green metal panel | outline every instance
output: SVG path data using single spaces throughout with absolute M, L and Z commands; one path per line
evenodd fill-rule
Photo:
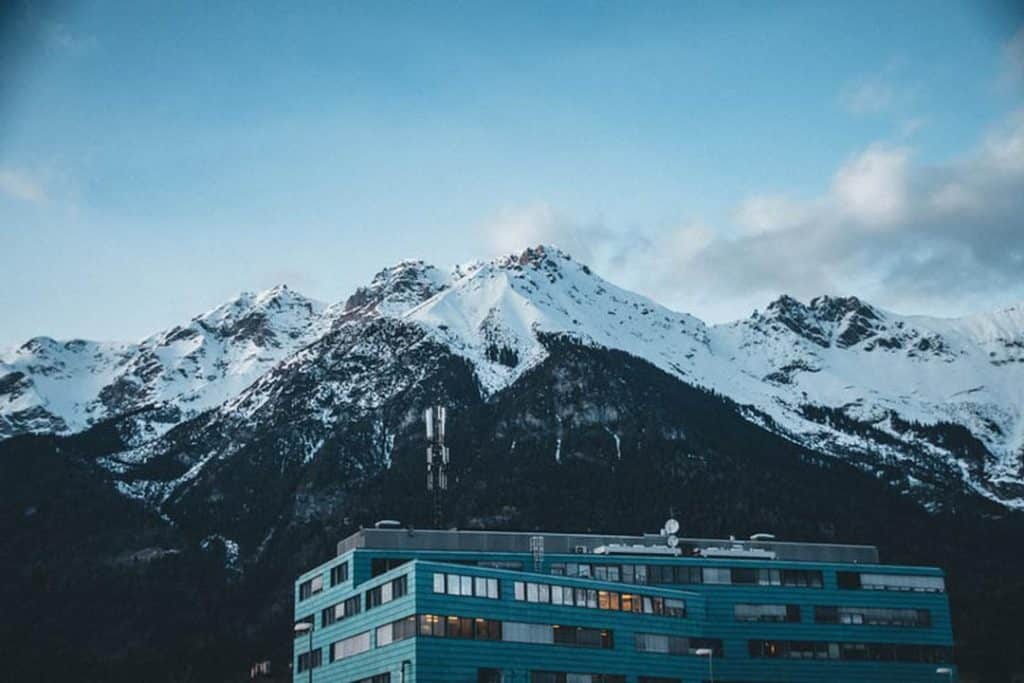
M 848 571 L 941 576 L 939 569 L 875 565 L 684 558 L 547 555 L 539 573 L 534 573 L 531 555 L 520 553 L 469 553 L 356 549 L 300 576 L 296 583 L 296 619 L 315 613 L 314 647 L 323 648 L 323 664 L 312 672 L 315 683 L 352 681 L 390 671 L 392 683 L 399 683 L 405 662 L 406 683 L 476 681 L 479 667 L 502 669 L 506 681 L 529 681 L 529 670 L 624 674 L 631 683 L 640 675 L 678 677 L 689 683 L 707 679 L 707 660 L 702 657 L 641 652 L 635 648 L 635 633 L 651 633 L 723 639 L 724 656 L 714 660 L 715 680 L 773 683 L 884 681 L 937 681 L 936 664 L 862 661 L 750 658 L 748 640 L 812 640 L 816 641 L 953 645 L 947 594 L 935 593 L 838 589 L 835 571 Z M 614 649 L 600 649 L 494 641 L 417 637 L 381 646 L 376 643 L 375 628 L 412 614 L 437 614 L 533 623 L 562 624 L 609 629 L 614 633 Z M 768 586 L 709 585 L 637 585 L 549 575 L 551 563 L 579 561 L 598 563 L 682 564 L 719 567 L 765 567 L 822 570 L 823 588 Z M 683 618 L 515 601 L 512 583 L 521 580 L 683 598 L 687 603 L 687 617 Z M 814 605 L 929 609 L 932 623 L 926 628 L 814 623 Z M 409 594 L 323 628 L 320 610 L 360 593 L 407 574 Z M 500 600 L 433 593 L 433 575 L 436 571 L 500 579 Z M 737 603 L 795 604 L 801 608 L 799 623 L 738 622 L 732 610 Z M 330 643 L 370 630 L 371 650 L 338 662 L 327 662 Z M 325 574 L 324 592 L 298 602 L 298 584 L 319 572 Z M 411 558 L 416 560 L 371 578 L 371 558 Z M 484 568 L 458 562 L 519 560 L 527 571 Z M 341 562 L 350 562 L 350 580 L 338 586 L 329 586 L 329 569 Z M 307 649 L 306 637 L 295 640 L 295 658 Z M 296 682 L 307 680 L 307 673 L 295 674 Z

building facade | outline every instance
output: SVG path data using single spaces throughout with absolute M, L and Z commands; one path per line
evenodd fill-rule
M 295 585 L 295 620 L 312 625 L 312 631 L 297 631 L 294 645 L 293 680 L 323 683 L 681 683 L 776 683 L 880 681 L 942 681 L 936 669 L 951 668 L 952 630 L 943 574 L 935 568 L 882 565 L 875 547 L 781 542 L 680 539 L 676 548 L 667 547 L 665 535 L 620 536 L 425 530 L 383 528 L 363 530 L 339 543 L 337 557 L 299 577 Z

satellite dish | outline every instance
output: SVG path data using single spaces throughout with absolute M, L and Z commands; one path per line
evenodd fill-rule
M 679 522 L 673 518 L 669 518 L 666 522 L 664 527 L 666 532 L 670 535 L 674 534 L 678 532 L 680 528 Z
M 679 540 L 677 536 L 673 535 L 669 535 L 667 539 L 667 545 L 671 548 L 675 548 L 679 545 Z

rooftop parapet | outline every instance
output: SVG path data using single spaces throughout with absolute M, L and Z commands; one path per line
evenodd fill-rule
M 646 534 L 638 536 L 558 533 L 460 530 L 431 530 L 407 528 L 374 528 L 360 530 L 338 543 L 337 550 L 339 555 L 355 549 L 415 551 L 500 553 L 531 553 L 531 538 L 543 537 L 544 554 L 594 554 L 595 550 L 603 546 L 637 546 L 638 554 L 644 554 L 643 549 L 666 548 L 666 537 L 659 534 Z M 775 553 L 775 560 L 790 561 L 879 564 L 879 554 L 876 546 L 761 540 L 734 541 L 730 539 L 686 538 L 680 537 L 679 541 L 680 557 L 689 557 L 698 549 L 731 547 L 734 543 L 741 543 L 744 548 L 765 550 Z

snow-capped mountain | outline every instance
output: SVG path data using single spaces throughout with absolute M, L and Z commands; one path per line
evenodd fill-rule
M 380 462 L 387 462 L 395 433 L 417 420 L 411 395 L 428 396 L 431 381 L 448 388 L 433 393 L 450 401 L 498 402 L 534 369 L 551 360 L 553 339 L 588 349 L 622 352 L 645 361 L 682 382 L 728 397 L 746 419 L 821 454 L 849 459 L 930 504 L 942 488 L 960 486 L 1009 507 L 1024 509 L 1024 306 L 955 320 L 895 315 L 854 298 L 819 297 L 806 304 L 784 296 L 747 319 L 715 327 L 610 284 L 554 247 L 537 247 L 512 256 L 460 266 L 447 273 L 420 261 L 406 261 L 384 270 L 345 301 L 325 308 L 284 288 L 244 296 L 188 323 L 133 345 L 35 339 L 0 361 L 0 436 L 30 431 L 74 432 L 103 419 L 153 405 L 132 421 L 131 450 L 107 458 L 108 466 L 123 477 L 122 491 L 160 504 L 180 498 L 209 469 L 247 448 L 247 440 L 274 433 L 284 460 L 273 465 L 281 471 L 310 464 L 346 429 L 365 430 Z M 608 431 L 620 447 L 614 411 L 595 407 L 588 424 Z M 551 435 L 553 456 L 558 459 L 566 425 L 582 417 L 564 414 Z M 182 470 L 158 481 L 143 472 L 165 459 Z
M 279 361 L 310 341 L 325 306 L 282 285 L 258 294 L 246 293 L 186 323 L 153 335 L 137 343 L 101 343 L 79 340 L 62 342 L 39 336 L 0 358 L 0 439 L 20 433 L 74 433 L 99 421 L 150 407 L 138 425 L 140 439 L 154 438 L 176 424 L 233 397 Z

